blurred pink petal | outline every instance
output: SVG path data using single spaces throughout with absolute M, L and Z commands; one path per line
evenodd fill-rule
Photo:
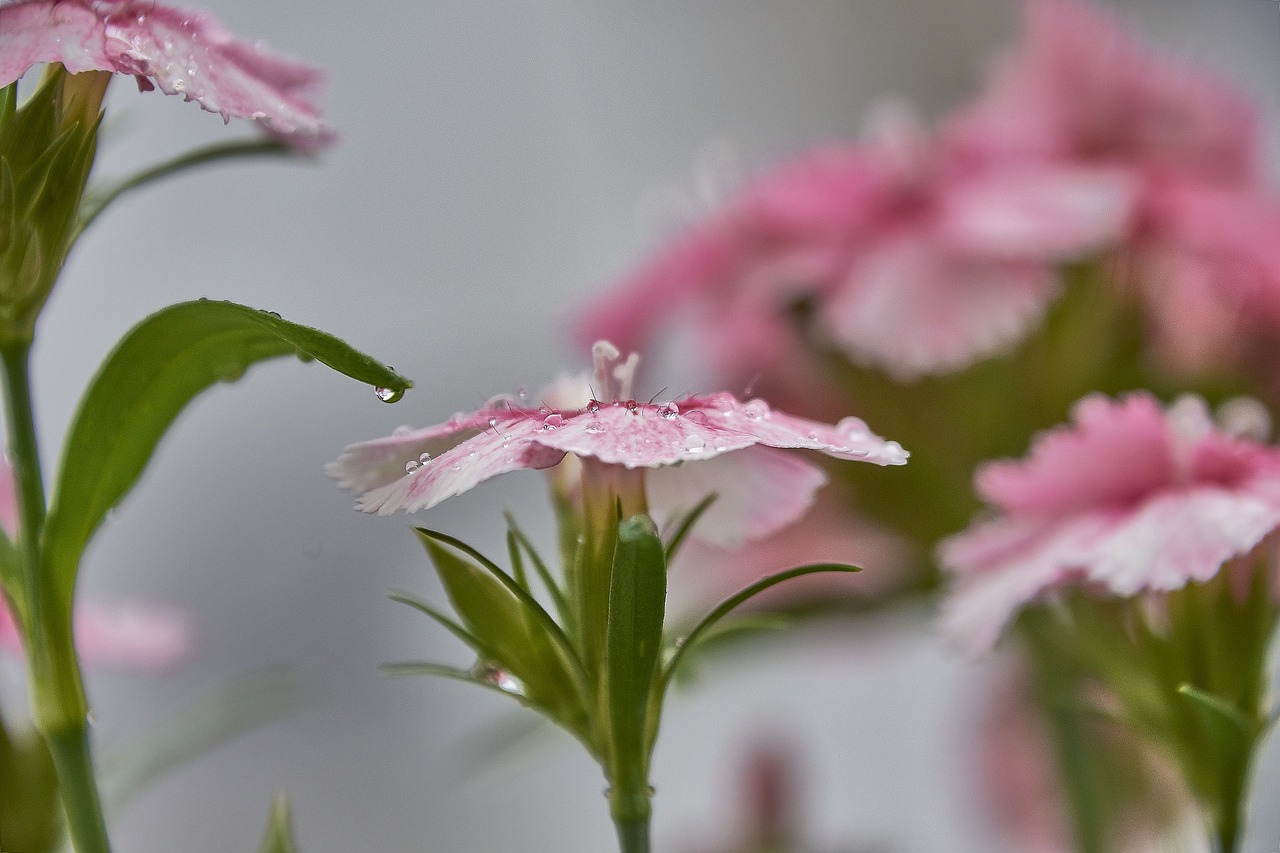
M 321 120 L 314 100 L 323 79 L 320 71 L 270 52 L 261 46 L 235 39 L 208 16 L 139 0 L 21 0 L 0 8 L 0 85 L 10 84 L 38 62 L 61 62 L 72 72 L 97 70 L 136 76 L 142 89 L 157 87 L 167 94 L 180 95 L 229 121 L 233 117 L 259 120 L 270 133 L 299 148 L 313 148 L 331 141 L 333 132 Z
M 852 268 L 848 285 L 820 309 L 831 333 L 855 362 L 878 367 L 900 381 L 961 369 L 976 360 L 1002 352 L 1038 325 L 1059 288 L 1056 273 L 1044 264 L 1011 262 L 996 258 L 975 258 L 951 252 L 931 234 L 908 232 L 868 249 Z
M 453 419 L 442 426 L 351 446 L 326 469 L 342 486 L 363 492 L 356 502 L 360 510 L 384 514 L 428 508 L 498 474 L 522 468 L 548 468 L 569 454 L 624 468 L 652 468 L 717 459 L 723 454 L 758 446 L 815 450 L 837 458 L 867 461 L 882 465 L 903 464 L 908 456 L 898 444 L 875 436 L 860 419 L 848 418 L 833 426 L 776 412 L 761 400 L 742 402 L 727 393 L 687 397 L 664 403 L 642 403 L 629 397 L 637 358 L 622 359 L 613 346 L 601 341 L 593 348 L 597 367 L 593 387 L 610 401 L 590 400 L 583 408 L 529 408 L 511 400 Z M 775 530 L 817 486 L 822 474 L 814 474 L 807 463 L 762 463 L 757 455 L 733 467 L 765 496 L 788 495 L 783 501 L 731 502 L 723 515 Z M 435 456 L 423 456 L 430 442 L 452 434 L 457 443 Z M 403 472 L 393 480 L 384 482 L 398 464 Z M 721 530 L 723 537 L 742 534 Z
M 786 162 L 743 190 L 731 203 L 679 237 L 578 320 L 584 336 L 611 329 L 629 342 L 649 339 L 664 320 L 683 314 L 717 366 L 741 375 L 777 364 L 795 348 L 792 307 L 802 299 L 815 302 L 823 328 L 857 361 L 881 367 L 901 379 L 955 370 L 1009 347 L 1033 329 L 1058 291 L 1056 264 L 1086 257 L 1117 244 L 1132 226 L 1138 183 L 1127 168 L 1046 162 L 1041 158 L 993 161 L 972 152 L 972 140 L 962 134 L 927 132 L 909 110 L 898 106 L 875 112 L 868 136 L 861 144 L 823 147 Z
M 952 118 L 951 131 L 994 158 L 1035 154 L 1048 159 L 1133 166 L 1156 178 L 1169 173 L 1216 182 L 1250 182 L 1260 179 L 1261 134 L 1257 110 L 1231 83 L 1195 66 L 1150 49 L 1131 34 L 1117 15 L 1074 0 L 1031 0 L 1026 5 L 1022 43 L 997 65 L 981 98 Z
M 822 573 L 793 579 L 756 596 L 747 606 L 757 610 L 806 603 L 871 599 L 887 594 L 905 581 L 914 562 L 907 542 L 850 512 L 848 507 L 828 490 L 818 495 L 813 507 L 799 520 L 744 548 L 724 547 L 707 538 L 698 526 L 672 563 L 670 582 L 672 607 L 679 612 L 704 613 L 708 607 L 779 570 L 809 563 L 848 563 L 865 569 L 858 574 Z
M 171 668 L 189 654 L 192 641 L 191 627 L 186 615 L 176 609 L 160 606 L 129 603 L 111 606 L 92 604 L 78 606 L 75 611 L 74 630 L 77 653 L 85 665 L 125 669 L 158 671 Z M 22 656 L 22 640 L 9 608 L 0 603 L 0 650 L 15 656 Z
M 943 615 L 949 630 L 976 653 L 990 646 L 1019 607 L 1048 590 L 1070 583 L 1087 582 L 1124 597 L 1146 590 L 1165 591 L 1212 578 L 1227 560 L 1248 553 L 1280 525 L 1280 450 L 1223 432 L 1212 422 L 1200 400 L 1187 397 L 1165 411 L 1148 395 L 1136 394 L 1118 401 L 1092 396 L 1076 406 L 1072 424 L 1039 437 L 1026 461 L 989 463 L 977 475 L 978 490 L 999 514 L 940 544 L 939 559 L 956 578 Z

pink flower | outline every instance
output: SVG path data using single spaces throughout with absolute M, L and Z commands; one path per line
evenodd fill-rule
M 758 367 L 775 363 L 792 343 L 790 307 L 799 299 L 815 302 L 819 327 L 856 361 L 878 367 L 903 380 L 957 369 L 1009 347 L 1034 327 L 1057 292 L 1056 264 L 1087 256 L 1114 243 L 1129 227 L 1135 186 L 1124 170 L 1035 162 L 987 162 L 945 135 L 928 136 L 904 110 L 884 110 L 875 117 L 870 138 L 860 145 L 827 147 L 788 162 L 743 191 L 729 207 L 689 231 L 581 318 L 582 334 L 609 333 L 632 345 L 650 336 L 658 322 L 678 309 L 690 308 L 714 359 L 741 372 L 744 359 Z
M 1238 185 L 1256 183 L 1262 177 L 1260 124 L 1255 106 L 1229 83 L 1192 65 L 1149 49 L 1128 31 L 1119 17 L 1076 0 L 1027 0 L 1022 42 L 996 66 L 982 96 L 950 120 L 949 132 L 991 159 L 1035 157 L 1042 160 L 1113 164 L 1140 169 L 1152 178 L 1175 177 Z
M 320 71 L 271 53 L 258 45 L 236 40 L 209 17 L 141 0 L 20 0 L 0 7 L 0 86 L 11 84 L 35 64 L 60 62 L 71 72 L 99 71 L 135 75 L 142 90 L 158 87 L 167 94 L 180 95 L 229 121 L 232 117 L 260 120 L 268 130 L 296 147 L 309 148 L 331 141 L 332 132 L 320 119 L 313 97 L 322 82 Z
M 185 658 L 191 649 L 191 627 L 186 615 L 171 608 L 133 603 L 108 606 L 94 603 L 76 607 L 74 626 L 75 643 L 80 660 L 89 665 L 153 671 L 168 670 Z M 8 607 L 0 601 L 0 650 L 17 657 L 22 656 L 22 638 Z
M 1093 395 L 1077 403 L 1072 424 L 1040 435 L 1026 460 L 987 463 L 976 475 L 976 488 L 997 514 L 940 544 L 940 561 L 956 578 L 943 615 L 948 628 L 976 653 L 989 647 L 1019 607 L 1044 593 L 1068 584 L 1089 583 L 1120 597 L 1147 591 L 1166 591 L 1212 578 L 1227 560 L 1247 554 L 1280 524 L 1280 450 L 1248 438 L 1232 436 L 1214 424 L 1201 400 L 1187 396 L 1166 411 L 1146 393 L 1115 400 Z
M 631 385 L 638 358 L 634 354 L 624 362 L 615 347 L 602 341 L 594 347 L 596 398 L 579 408 L 531 407 L 511 398 L 497 398 L 478 412 L 456 415 L 446 423 L 348 447 L 326 470 L 344 487 L 360 492 L 357 508 L 381 514 L 429 508 L 496 475 L 523 468 L 546 469 L 558 464 L 567 454 L 614 470 L 657 469 L 694 462 L 703 464 L 686 468 L 707 472 L 701 484 L 710 492 L 731 475 L 750 476 L 748 490 L 738 478 L 736 488 L 761 499 L 743 502 L 726 488 L 726 526 L 745 525 L 763 534 L 791 520 L 805 508 L 812 493 L 826 478 L 808 463 L 779 456 L 768 448 L 809 449 L 837 458 L 867 461 L 882 465 L 903 464 L 908 456 L 898 444 L 875 436 L 859 418 L 846 418 L 835 427 L 777 412 L 759 399 L 742 402 L 727 393 L 692 396 L 661 404 L 632 399 Z M 725 457 L 741 461 L 742 467 L 718 471 Z M 730 540 L 741 532 L 724 530 L 723 537 Z
M 1119 272 L 1143 301 L 1156 351 L 1166 365 L 1182 372 L 1201 372 L 1239 358 L 1241 346 L 1280 327 L 1280 205 L 1265 182 L 1260 153 L 1263 141 L 1257 109 L 1240 91 L 1212 74 L 1149 49 L 1130 34 L 1116 16 L 1072 0 L 1032 0 L 1027 4 L 1023 42 L 996 67 L 984 95 L 950 119 L 946 131 L 969 157 L 996 165 L 1011 161 L 1073 166 L 1082 174 L 1093 168 L 1127 172 L 1136 188 L 1130 226 L 1121 245 Z

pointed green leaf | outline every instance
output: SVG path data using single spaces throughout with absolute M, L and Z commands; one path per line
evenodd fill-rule
M 649 747 L 645 733 L 650 701 L 660 659 L 666 594 L 666 572 L 665 549 L 652 520 L 641 514 L 625 520 L 619 526 L 609 593 L 605 666 L 613 757 L 619 768 L 631 767 L 637 774 L 646 766 Z
M 287 797 L 282 793 L 278 793 L 273 798 L 267 826 L 263 839 L 259 847 L 258 853 L 297 853 L 292 831 L 290 809 Z
M 820 563 L 796 567 L 767 577 L 749 586 L 717 605 L 678 645 L 675 652 L 667 663 L 663 677 L 663 689 L 670 681 L 673 674 L 680 666 L 682 657 L 707 634 L 710 629 L 723 618 L 739 606 L 760 593 L 786 580 L 810 574 L 825 572 L 855 572 L 862 571 L 860 567 L 845 564 Z
M 708 495 L 680 519 L 676 524 L 675 531 L 666 546 L 666 559 L 669 564 L 678 552 L 680 547 L 692 529 L 719 496 L 714 492 Z
M 491 665 L 515 678 L 528 701 L 576 733 L 582 731 L 586 721 L 584 677 L 566 640 L 545 611 L 506 574 L 486 560 L 483 568 L 445 547 L 442 542 L 476 553 L 450 537 L 418 528 L 417 533 L 432 559 L 450 600 L 468 632 L 485 648 L 491 651 L 490 659 L 480 663 Z
M 1183 683 L 1177 687 L 1177 692 L 1221 720 L 1229 723 L 1243 734 L 1250 735 L 1256 726 L 1245 715 L 1242 711 L 1226 700 L 1221 697 L 1203 690 L 1189 683 Z
M 551 597 L 558 616 L 563 620 L 568 612 L 568 607 L 562 590 L 550 572 L 545 562 L 516 522 L 514 516 L 509 513 L 505 513 L 509 536 L 513 536 L 522 550 L 529 558 L 537 575 Z
M 261 137 L 216 144 L 196 149 L 141 171 L 116 183 L 102 187 L 95 186 L 87 196 L 81 210 L 76 234 L 81 233 L 106 209 L 121 196 L 159 180 L 192 168 L 227 159 L 260 156 L 288 156 L 294 153 L 292 148 L 279 140 L 268 137 Z
M 166 307 L 135 326 L 109 355 L 83 397 L 68 436 L 46 530 L 48 570 L 68 602 L 81 552 L 105 515 L 132 488 L 170 424 L 193 398 L 219 380 L 233 381 L 255 362 L 286 355 L 317 360 L 359 381 L 399 391 L 412 386 L 408 380 L 328 334 L 235 303 L 202 300 Z

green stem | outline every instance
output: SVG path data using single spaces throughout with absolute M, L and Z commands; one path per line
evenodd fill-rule
M 19 599 L 35 723 L 47 744 L 55 766 L 71 839 L 77 853 L 111 853 L 93 769 L 87 730 L 87 706 L 71 633 L 71 591 L 55 588 L 55 580 L 43 573 L 42 536 L 47 510 L 33 413 L 29 373 L 30 343 L 26 342 L 0 350 L 4 371 L 3 388 L 19 515 L 19 545 L 22 556 L 21 586 L 14 597 Z
M 1095 757 L 1096 746 L 1086 728 L 1084 719 L 1075 704 L 1079 686 L 1074 672 L 1054 646 L 1043 614 L 1029 613 L 1023 621 L 1033 658 L 1032 662 L 1041 706 L 1054 744 L 1060 778 L 1071 815 L 1077 848 L 1082 853 L 1106 853 L 1107 812 L 1103 787 Z
M 83 725 L 76 729 L 45 734 L 57 775 L 68 822 L 68 832 L 77 853 L 110 853 L 110 846 L 93 768 L 87 730 Z
M 647 818 L 628 820 L 615 819 L 620 849 L 621 853 L 649 853 L 649 823 Z

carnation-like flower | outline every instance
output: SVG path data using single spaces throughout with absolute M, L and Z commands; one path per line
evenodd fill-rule
M 1026 5 L 1023 39 L 996 67 L 983 95 L 949 119 L 946 132 L 967 156 L 993 164 L 1034 162 L 1074 166 L 1080 176 L 1099 168 L 1128 174 L 1135 190 L 1130 222 L 1121 245 L 1119 276 L 1141 296 L 1156 350 L 1163 363 L 1180 371 L 1199 372 L 1239 359 L 1251 333 L 1274 336 L 1280 317 L 1280 203 L 1266 181 L 1261 154 L 1263 138 L 1257 109 L 1237 87 L 1205 70 L 1149 48 L 1130 33 L 1118 16 L 1073 0 L 1033 0 Z M 1033 169 L 1024 179 L 1039 180 Z
M 1086 257 L 1116 242 L 1129 226 L 1135 185 L 1123 170 L 1034 161 L 990 163 L 946 136 L 927 133 L 908 110 L 888 106 L 873 115 L 869 136 L 861 144 L 828 147 L 804 154 L 752 183 L 728 206 L 680 236 L 578 321 L 583 335 L 609 335 L 635 346 L 651 335 L 657 324 L 679 310 L 689 311 L 714 358 L 742 375 L 744 360 L 759 368 L 776 362 L 791 338 L 789 310 L 798 300 L 813 303 L 819 328 L 857 362 L 876 366 L 902 380 L 955 370 L 1007 348 L 1033 329 L 1058 291 L 1057 264 Z
M 778 513 L 795 518 L 825 477 L 807 462 L 746 452 L 774 448 L 814 450 L 832 457 L 889 465 L 904 464 L 908 455 L 897 443 L 875 436 L 861 419 L 850 417 L 833 426 L 777 412 L 761 400 L 740 401 L 729 393 L 688 396 L 662 403 L 637 401 L 631 390 L 637 355 L 624 360 L 612 345 L 602 341 L 594 346 L 596 397 L 577 408 L 534 407 L 520 400 L 502 396 L 477 412 L 456 415 L 444 424 L 349 446 L 326 470 L 345 487 L 359 492 L 358 509 L 385 514 L 429 508 L 498 474 L 520 469 L 547 469 L 571 454 L 589 465 L 622 472 L 703 463 L 689 468 L 689 475 L 740 459 L 751 477 L 745 483 L 724 471 L 710 471 L 694 503 L 712 491 L 721 491 L 729 505 L 746 502 L 727 514 L 759 535 L 779 527 Z M 720 483 L 732 483 L 733 493 L 720 488 Z
M 1083 583 L 1119 596 L 1171 590 L 1213 578 L 1228 560 L 1248 554 L 1280 525 L 1280 450 L 1218 427 L 1199 398 L 1184 397 L 1166 411 L 1148 394 L 1140 393 L 1116 400 L 1094 395 L 1076 405 L 1071 424 L 1041 435 L 1026 460 L 990 462 L 976 474 L 976 488 L 996 515 L 941 543 L 939 557 L 956 581 L 945 605 L 944 619 L 950 630 L 974 652 L 988 648 L 1020 606 L 1052 590 Z
M 0 86 L 9 85 L 38 63 L 61 63 L 71 72 L 102 71 L 135 76 L 142 90 L 157 88 L 168 94 L 180 95 L 229 121 L 233 117 L 259 120 L 269 132 L 297 147 L 310 148 L 329 141 L 332 135 L 313 100 L 323 77 L 318 70 L 272 53 L 259 45 L 235 39 L 208 16 L 141 0 L 21 0 L 0 5 Z

